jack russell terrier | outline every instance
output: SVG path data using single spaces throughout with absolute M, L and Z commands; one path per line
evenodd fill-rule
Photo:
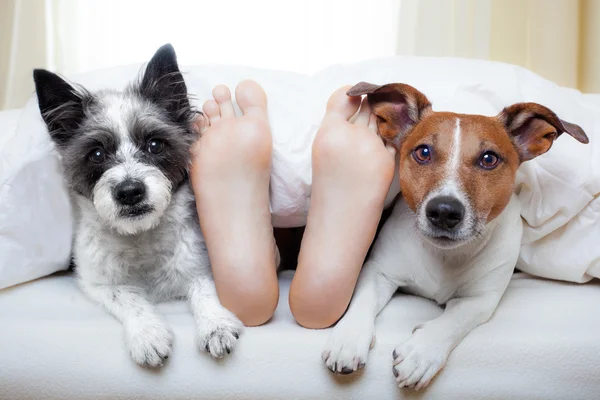
M 399 287 L 404 292 L 429 298 L 447 306 L 441 316 L 414 328 L 411 336 L 393 350 L 393 373 L 399 386 L 420 389 L 427 386 L 438 371 L 443 368 L 450 353 L 470 331 L 491 318 L 512 276 L 519 255 L 522 232 L 519 202 L 513 192 L 516 171 L 520 164 L 548 151 L 556 138 L 565 132 L 584 144 L 589 139 L 579 126 L 561 120 L 549 109 L 536 103 L 519 103 L 506 108 L 495 117 L 432 111 L 427 97 L 409 85 L 396 83 L 379 86 L 362 82 L 347 91 L 349 96 L 367 95 L 369 103 L 378 120 L 378 129 L 383 139 L 398 149 L 402 199 L 398 200 L 391 215 L 384 225 L 362 270 L 351 302 L 345 315 L 331 332 L 322 354 L 326 366 L 335 373 L 348 374 L 363 368 L 375 338 L 375 318 Z

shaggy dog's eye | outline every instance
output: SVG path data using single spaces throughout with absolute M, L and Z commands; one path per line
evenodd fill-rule
M 106 154 L 104 149 L 102 148 L 95 148 L 89 155 L 89 159 L 95 164 L 100 164 L 104 162 L 106 158 Z
M 148 142 L 147 148 L 148 152 L 152 153 L 153 154 L 159 154 L 164 150 L 164 146 L 165 146 L 163 141 L 156 139 L 150 139 Z
M 429 146 L 425 145 L 420 145 L 414 150 L 413 151 L 413 158 L 420 164 L 426 164 L 430 162 L 431 160 L 431 150 Z
M 489 170 L 493 169 L 499 164 L 500 158 L 497 154 L 491 151 L 487 151 L 482 154 L 482 155 L 479 161 L 479 165 L 484 169 Z

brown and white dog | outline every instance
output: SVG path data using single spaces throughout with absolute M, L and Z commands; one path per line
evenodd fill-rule
M 400 387 L 413 387 L 417 389 L 427 386 L 436 373 L 443 368 L 450 353 L 471 330 L 490 319 L 509 282 L 518 258 L 522 233 L 519 202 L 512 192 L 519 164 L 547 152 L 556 138 L 565 132 L 584 144 L 589 142 L 581 127 L 561 120 L 550 109 L 535 103 L 513 104 L 494 117 L 432 111 L 428 98 L 413 87 L 403 84 L 374 85 L 360 82 L 348 91 L 349 96 L 367 95 L 368 101 L 377 117 L 380 136 L 398 149 L 401 191 L 402 195 L 384 226 L 361 272 L 349 309 L 331 333 L 322 354 L 323 361 L 331 371 L 348 375 L 364 366 L 375 336 L 374 323 L 376 316 L 388 302 L 397 289 L 432 299 L 447 306 L 440 317 L 415 327 L 411 336 L 393 350 L 393 372 Z

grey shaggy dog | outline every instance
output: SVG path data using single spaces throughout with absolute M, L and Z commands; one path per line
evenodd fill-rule
M 93 93 L 67 82 L 55 74 L 45 70 L 34 70 L 34 79 L 41 113 L 63 162 L 65 175 L 77 213 L 73 253 L 77 276 L 83 292 L 106 309 L 123 324 L 126 344 L 133 360 L 142 366 L 160 367 L 171 352 L 173 333 L 156 311 L 153 302 L 179 298 L 187 298 L 197 324 L 197 345 L 217 359 L 233 349 L 243 329 L 242 323 L 219 303 L 187 173 L 190 160 L 190 149 L 197 136 L 191 126 L 196 113 L 190 104 L 185 83 L 178 67 L 174 48 L 168 44 L 159 49 L 148 64 L 143 75 L 123 92 L 106 90 Z

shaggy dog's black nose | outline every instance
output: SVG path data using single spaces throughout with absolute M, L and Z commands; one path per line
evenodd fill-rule
M 118 184 L 114 189 L 113 194 L 117 202 L 123 205 L 131 206 L 137 204 L 142 201 L 145 195 L 146 189 L 145 185 L 141 181 L 128 179 Z
M 463 220 L 465 209 L 461 202 L 455 198 L 448 196 L 440 196 L 429 201 L 426 207 L 426 215 L 431 224 L 437 228 L 449 230 L 454 228 Z

